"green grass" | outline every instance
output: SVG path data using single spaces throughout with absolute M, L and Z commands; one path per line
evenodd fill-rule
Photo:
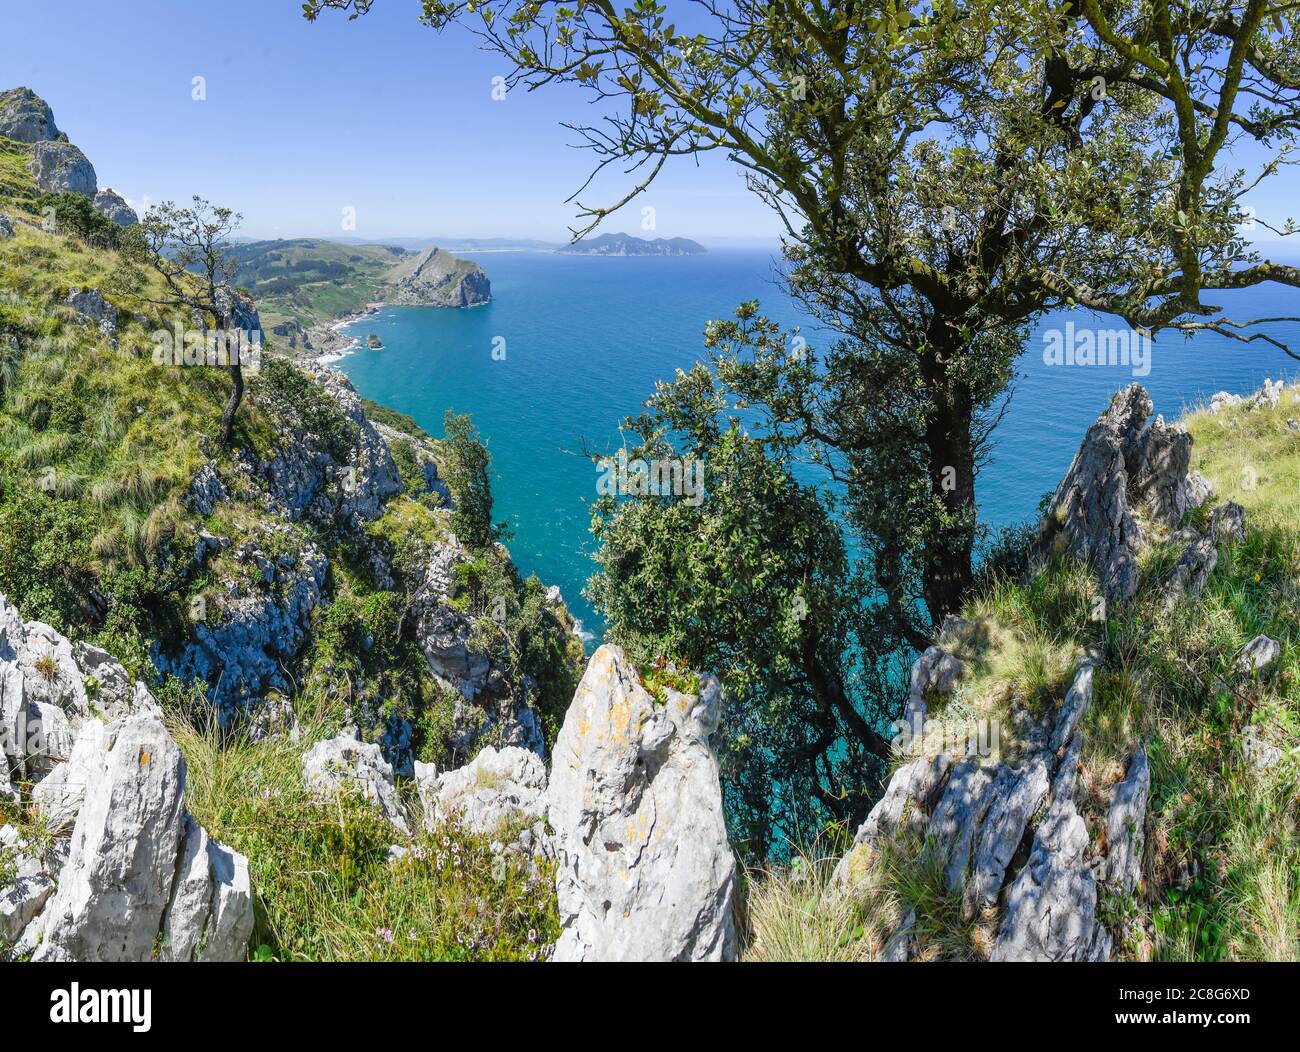
M 792 862 L 748 872 L 737 918 L 742 962 L 786 962 L 819 961 L 857 962 L 877 959 L 895 925 L 906 915 L 900 911 L 900 899 L 881 867 L 855 874 L 855 895 L 846 896 L 830 880 L 837 861 L 822 845 L 792 852 Z
M 494 852 L 485 838 L 469 835 L 452 826 L 425 833 L 413 795 L 407 802 L 415 811 L 417 834 L 405 845 L 410 853 L 397 863 L 388 862 L 388 847 L 400 839 L 371 804 L 349 793 L 321 801 L 305 789 L 302 773 L 302 752 L 335 730 L 327 721 L 306 725 L 300 741 L 279 737 L 255 745 L 242 738 L 226 742 L 180 718 L 169 726 L 187 761 L 186 805 L 211 835 L 249 857 L 256 902 L 255 958 L 272 960 L 427 961 L 543 959 L 560 933 L 549 866 Z
M 361 309 L 376 299 L 376 291 L 404 256 L 402 250 L 384 246 L 346 245 L 314 238 L 256 242 L 238 245 L 234 253 L 239 265 L 236 281 L 249 290 L 269 316 L 290 318 L 303 326 Z
M 1187 421 L 1195 440 L 1192 465 L 1212 482 L 1216 496 L 1187 523 L 1203 528 L 1210 507 L 1230 498 L 1246 508 L 1247 535 L 1243 543 L 1221 543 L 1219 563 L 1200 599 L 1167 608 L 1162 587 L 1184 546 L 1155 530 L 1141 556 L 1143 584 L 1134 602 L 1103 617 L 1094 580 L 1076 564 L 1053 564 L 1029 580 L 987 579 L 962 613 L 972 623 L 952 647 L 966 664 L 953 697 L 933 700 L 930 714 L 943 725 L 981 718 L 1002 720 L 1002 757 L 1016 750 L 1009 715 L 1020 706 L 1046 717 L 1063 698 L 1078 658 L 1088 648 L 1102 652 L 1092 705 L 1083 722 L 1082 811 L 1097 852 L 1105 852 L 1104 820 L 1113 785 L 1124 775 L 1134 744 L 1146 741 L 1153 770 L 1143 877 L 1135 894 L 1122 901 L 1105 894 L 1098 908 L 1117 937 L 1116 956 L 1134 960 L 1300 960 L 1300 654 L 1296 626 L 1300 611 L 1300 537 L 1294 509 L 1300 486 L 1300 434 L 1287 423 L 1300 417 L 1300 396 L 1288 390 L 1278 408 L 1192 414 Z M 852 866 L 869 902 L 886 901 L 886 917 L 915 910 L 920 959 L 980 959 L 992 944 L 991 916 L 967 924 L 924 845 L 907 843 L 853 854 Z M 791 918 L 800 911 L 843 932 L 862 927 L 857 917 L 824 905 L 803 886 L 767 874 L 750 887 L 750 900 L 776 916 Z M 1280 667 L 1262 679 L 1234 669 L 1244 644 L 1262 632 L 1282 643 Z M 1268 771 L 1247 762 L 1241 744 L 1247 727 L 1287 757 Z M 818 934 L 816 951 L 842 957 L 835 938 Z
M 30 213 L 39 191 L 29 171 L 30 148 L 24 144 L 0 136 L 0 210 L 16 210 Z
M 1289 387 L 1277 407 L 1250 409 L 1237 405 L 1212 416 L 1206 409 L 1191 414 L 1185 421 L 1194 438 L 1192 468 L 1201 471 L 1215 486 L 1215 502 L 1231 499 L 1244 506 L 1249 524 L 1260 528 L 1281 527 L 1296 530 L 1296 499 L 1300 492 L 1300 431 L 1287 426 L 1288 419 L 1300 422 L 1300 393 Z

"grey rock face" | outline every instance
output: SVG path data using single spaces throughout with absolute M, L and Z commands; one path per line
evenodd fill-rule
M 870 812 L 855 836 L 855 845 L 867 843 L 882 836 L 895 836 L 902 831 L 920 832 L 927 828 L 931 812 L 943 788 L 953 762 L 947 753 L 939 753 L 933 756 L 917 758 L 899 768 L 891 779 L 884 795 Z
M 524 748 L 542 755 L 545 739 L 536 713 L 529 705 L 536 686 L 527 676 L 513 688 L 492 664 L 489 655 L 476 638 L 470 619 L 450 603 L 457 596 L 456 567 L 470 559 L 469 553 L 452 534 L 430 553 L 422 583 L 412 598 L 408 616 L 414 621 L 416 638 L 431 674 L 441 685 L 457 695 L 454 717 L 453 745 L 467 753 L 488 732 L 502 744 Z
M 1199 508 L 1212 498 L 1214 493 L 1212 484 L 1199 472 L 1193 471 L 1188 474 L 1186 487 L 1188 507 L 1192 509 Z
M 347 459 L 338 459 L 338 450 L 331 449 L 322 437 L 303 433 L 303 424 L 295 420 L 291 407 L 282 407 L 286 425 L 285 440 L 274 458 L 257 466 L 257 474 L 265 482 L 278 509 L 293 522 L 302 518 L 329 527 L 340 521 L 356 529 L 380 516 L 384 501 L 402 490 L 401 479 L 387 443 L 365 417 L 361 401 L 352 385 L 343 374 L 320 366 L 306 365 L 301 370 L 317 382 L 338 407 L 357 439 Z
M 472 762 L 464 767 L 438 775 L 431 765 L 416 763 L 416 782 L 424 808 L 426 828 L 432 829 L 443 823 L 454 822 L 476 834 L 500 838 L 509 830 L 531 826 L 545 816 L 547 779 L 544 763 L 536 753 L 515 746 L 499 750 L 489 746 L 481 750 Z
M 12 778 L 41 777 L 72 749 L 71 718 L 83 718 L 88 711 L 83 681 L 74 659 L 71 644 L 51 627 L 39 622 L 23 622 L 16 608 L 0 595 L 0 753 Z
M 962 896 L 962 914 L 967 921 L 996 901 L 1012 858 L 1023 837 L 1031 817 L 1047 792 L 1049 779 L 1047 764 L 1042 757 L 1032 757 L 1022 769 L 1001 765 L 989 789 L 986 811 L 978 836 L 970 874 Z
M 194 824 L 184 807 L 184 764 L 161 719 L 157 704 L 142 683 L 133 684 L 122 666 L 103 650 L 80 642 L 75 646 L 48 625 L 21 621 L 15 608 L 0 595 L 0 695 L 10 776 L 35 779 L 29 800 L 54 838 L 38 868 L 20 865 L 18 885 L 0 889 L 0 946 L 43 959 L 70 961 L 150 960 L 168 926 L 187 924 L 202 937 L 207 959 L 242 960 L 252 931 L 253 912 L 246 860 L 230 851 L 211 859 L 213 899 L 223 905 L 220 927 L 203 916 L 185 918 L 173 902 L 182 828 Z M 26 711 L 28 719 L 10 719 Z
M 396 791 L 392 767 L 384 760 L 380 746 L 345 736 L 335 738 L 317 743 L 304 757 L 304 777 L 309 788 L 324 798 L 333 798 L 338 792 L 355 790 L 364 798 L 375 803 L 386 820 L 402 835 L 410 833 L 407 820 Z
M 1244 508 L 1235 502 L 1228 501 L 1215 508 L 1211 514 L 1211 528 L 1216 541 L 1226 541 L 1239 542 L 1245 539 L 1246 532 Z
M 1086 824 L 1076 809 L 1077 768 L 1082 749 L 1082 731 L 1075 728 L 1064 745 L 1064 751 L 1053 777 L 1046 814 L 1035 830 L 1028 859 L 1005 891 L 1002 921 L 989 960 L 996 961 L 1104 961 L 1110 954 L 1113 939 L 1097 916 L 1098 887 L 1094 869 L 1099 863 L 1090 854 L 1090 839 Z
M 227 498 L 228 493 L 212 462 L 207 462 L 200 467 L 191 483 L 187 499 L 190 507 L 197 513 L 206 516 L 212 514 L 218 504 Z
M 1210 575 L 1217 565 L 1218 552 L 1213 531 L 1207 531 L 1188 546 L 1176 565 L 1167 588 L 1168 603 L 1173 604 L 1185 598 L 1195 599 L 1200 596 Z
M 1096 961 L 1108 959 L 1112 940 L 1096 915 L 1097 886 L 1088 855 L 1089 839 L 1086 825 L 1069 798 L 1053 800 L 1045 820 L 1036 830 L 1029 858 L 1007 891 L 1005 913 L 989 960 L 996 961 Z
M 1052 752 L 1056 753 L 1073 738 L 1076 729 L 1091 703 L 1095 670 L 1094 663 L 1086 660 L 1080 664 L 1070 687 L 1059 711 L 1049 746 Z
M 0 951 L 6 950 L 18 941 L 24 929 L 38 916 L 55 889 L 55 882 L 41 872 L 19 875 L 12 884 L 0 890 Z
M 1240 740 L 1244 757 L 1258 770 L 1267 771 L 1283 761 L 1286 755 L 1283 750 L 1261 738 L 1258 729 L 1252 724 L 1243 729 Z
M 23 931 L 39 913 L 56 887 L 38 856 L 37 848 L 25 841 L 16 828 L 7 825 L 0 828 L 0 863 L 12 871 L 12 882 L 5 886 L 0 886 L 0 959 L 20 938 Z
M 1135 459 L 1137 440 L 1152 408 L 1149 399 L 1137 384 L 1116 394 L 1109 408 L 1088 430 L 1078 453 L 1051 500 L 1046 523 L 1050 543 L 1061 546 L 1071 557 L 1089 564 L 1098 573 L 1108 600 L 1121 601 L 1132 597 L 1138 586 L 1137 547 L 1141 540 L 1140 528 L 1128 505 L 1128 463 Z
M 107 188 L 99 191 L 95 196 L 93 203 L 94 208 L 112 222 L 120 226 L 126 227 L 139 223 L 139 218 L 136 212 L 131 208 L 123 197 L 112 189 Z
M 65 302 L 68 306 L 72 307 L 83 321 L 94 326 L 103 337 L 111 339 L 116 336 L 118 312 L 115 307 L 105 300 L 101 292 L 97 288 L 70 292 Z
M 490 302 L 492 289 L 485 273 L 475 264 L 432 246 L 398 265 L 389 275 L 389 284 L 384 295 L 386 303 L 447 307 L 466 307 Z
M 735 888 L 735 861 L 727 842 L 717 762 L 708 741 L 720 715 L 721 690 L 715 678 L 705 676 L 696 697 L 669 691 L 662 707 L 649 695 L 619 648 L 605 644 L 593 656 L 567 714 L 556 745 L 547 803 L 557 865 L 557 895 L 563 930 L 555 950 L 556 960 L 731 960 L 737 953 L 732 905 Z
M 60 135 L 51 108 L 29 88 L 20 87 L 0 93 L 0 136 L 28 144 L 57 139 Z
M 163 931 L 160 959 L 165 961 L 200 962 L 241 960 L 244 956 L 253 932 L 254 917 L 248 860 L 210 837 L 188 814 L 182 824 L 181 852 Z
M 308 637 L 311 612 L 321 604 L 329 560 L 314 542 L 286 532 L 282 541 L 298 549 L 270 559 L 257 541 L 247 541 L 234 552 L 234 560 L 260 575 L 260 580 L 230 581 L 218 601 L 206 604 L 201 616 L 194 614 L 193 637 L 175 657 L 155 648 L 151 656 L 160 671 L 212 684 L 211 698 L 227 715 L 245 707 L 249 700 L 272 688 L 287 693 L 290 687 L 280 666 L 293 660 Z
M 947 652 L 939 646 L 932 646 L 927 648 L 913 664 L 910 675 L 909 694 L 902 719 L 914 727 L 923 727 L 928 708 L 927 697 L 931 695 L 945 696 L 952 693 L 963 670 L 963 663 L 956 655 Z
M 51 832 L 62 833 L 73 826 L 84 802 L 86 791 L 102 763 L 102 757 L 107 748 L 105 725 L 97 720 L 85 724 L 79 732 L 66 762 L 59 764 L 32 789 L 32 801 Z
M 1132 888 L 1141 855 L 1140 828 L 1145 816 L 1149 778 L 1144 749 L 1137 749 L 1127 777 L 1112 797 L 1112 818 L 1122 845 L 1108 860 L 1092 856 L 1088 830 L 1075 804 L 1083 734 L 1078 727 L 1092 697 L 1094 666 L 1092 658 L 1081 661 L 1070 690 L 1058 711 L 1048 752 L 1046 727 L 1027 738 L 1033 750 L 1018 763 L 984 764 L 974 752 L 953 764 L 945 753 L 916 759 L 898 769 L 884 794 L 858 832 L 853 849 L 840 861 L 833 879 L 840 888 L 851 889 L 854 861 L 878 839 L 910 836 L 916 845 L 924 842 L 944 868 L 945 884 L 960 895 L 965 921 L 1001 903 L 1003 910 L 991 960 L 1105 960 L 1113 940 L 1097 917 L 1098 884 L 1095 872 L 1114 866 L 1114 886 Z M 917 933 L 906 924 L 889 939 L 886 959 L 911 959 L 916 948 Z M 1028 861 L 1016 872 L 1013 867 L 1028 837 Z
M 1261 407 L 1275 408 L 1279 403 L 1286 385 L 1280 380 L 1265 379 L 1262 389 L 1248 396 L 1235 395 L 1224 391 L 1217 392 L 1211 398 L 1208 410 L 1213 415 L 1219 415 L 1229 408 L 1242 405 L 1247 411 Z
M 40 141 L 33 144 L 29 169 L 38 187 L 47 193 L 70 192 L 94 198 L 97 192 L 97 179 L 94 167 L 81 150 L 69 142 L 61 141 Z
M 1239 542 L 1245 539 L 1245 522 L 1244 509 L 1237 503 L 1228 501 L 1211 511 L 1209 526 L 1202 535 L 1192 532 L 1192 538 L 1176 565 L 1166 586 L 1166 606 L 1172 606 L 1186 598 L 1194 599 L 1200 596 L 1211 574 L 1217 565 L 1220 544 L 1226 542 Z
M 1140 436 L 1135 454 L 1136 471 L 1130 483 L 1130 496 L 1143 503 L 1154 520 L 1172 528 L 1178 525 L 1190 504 L 1188 477 L 1193 437 L 1182 427 L 1166 425 L 1162 416 L 1157 416 L 1149 429 Z
M 14 237 L 15 235 L 12 218 L 6 213 L 0 211 L 0 240 Z
M 946 857 L 945 882 L 950 891 L 960 891 L 965 885 L 978 835 L 989 806 L 989 792 L 994 780 L 994 769 L 981 764 L 978 757 L 967 757 L 954 766 L 942 795 L 932 815 L 926 832 L 935 839 L 936 850 Z
M 1247 643 L 1236 663 L 1238 670 L 1246 674 L 1263 676 L 1268 674 L 1274 669 L 1281 654 L 1281 645 L 1266 635 L 1260 634 Z
M 1138 550 L 1143 538 L 1134 509 L 1141 507 L 1155 521 L 1171 528 L 1178 525 L 1186 511 L 1204 501 L 1209 489 L 1202 478 L 1188 480 L 1192 438 L 1186 430 L 1159 417 L 1147 428 L 1153 405 L 1145 389 L 1135 383 L 1114 395 L 1108 408 L 1089 429 L 1070 468 L 1052 497 L 1039 546 L 1064 553 L 1089 564 L 1100 578 L 1107 601 L 1122 602 L 1132 598 L 1138 587 Z
M 411 612 L 416 620 L 416 635 L 430 671 L 443 686 L 455 691 L 468 700 L 473 700 L 486 688 L 490 667 L 489 656 L 474 649 L 470 641 L 471 626 L 467 618 L 448 604 L 457 593 L 455 568 L 469 560 L 469 553 L 452 534 L 447 541 L 433 552 L 426 568 L 424 581 L 411 602 Z
M 58 877 L 58 887 L 38 921 L 40 938 L 33 959 L 68 961 L 147 961 L 167 945 L 167 933 L 189 929 L 206 948 L 203 960 L 242 960 L 253 928 L 253 910 L 245 860 L 226 850 L 223 864 L 208 858 L 202 860 L 225 911 L 221 924 L 198 907 L 197 898 L 183 894 L 183 885 L 195 867 L 184 851 L 190 831 L 199 829 L 184 808 L 184 763 L 177 748 L 158 719 L 137 714 L 90 731 L 97 747 L 85 766 L 88 779 L 73 831 L 68 856 Z M 242 882 L 228 870 L 242 870 Z
M 1107 881 L 1126 893 L 1132 892 L 1141 877 L 1146 814 L 1150 785 L 1150 769 L 1145 746 L 1140 744 L 1134 751 L 1125 778 L 1114 787 L 1106 822 L 1108 852 L 1107 859 Z

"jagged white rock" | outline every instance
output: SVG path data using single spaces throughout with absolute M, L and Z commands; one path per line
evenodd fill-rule
M 535 752 L 512 746 L 501 750 L 487 745 L 467 766 L 438 775 L 432 765 L 417 763 L 415 767 L 416 782 L 423 806 L 426 827 L 432 829 L 445 822 L 456 822 L 470 831 L 485 836 L 498 836 L 511 827 L 520 828 L 533 825 L 545 815 L 547 779 L 544 763 Z
M 192 912 L 185 897 L 175 894 L 183 829 L 201 830 L 184 808 L 184 764 L 152 696 L 106 652 L 85 644 L 74 645 L 48 625 L 22 621 L 16 609 L 0 595 L 0 704 L 6 725 L 6 757 L 21 750 L 23 762 L 13 773 L 36 779 L 30 800 L 54 838 L 39 861 L 23 861 L 15 883 L 0 890 L 0 913 L 4 919 L 0 943 L 17 953 L 43 960 L 84 961 L 146 961 L 162 953 L 168 930 L 194 931 L 205 961 L 243 959 L 254 921 L 247 859 L 216 844 L 202 861 L 212 892 L 206 912 Z
M 387 821 L 403 835 L 409 834 L 409 826 L 397 792 L 392 768 L 384 758 L 378 745 L 363 742 L 345 735 L 319 742 L 304 755 L 304 775 L 307 786 L 319 795 L 331 797 L 349 787 L 353 787 L 366 799 L 375 803 Z
M 1131 892 L 1137 884 L 1141 876 L 1146 814 L 1150 785 L 1150 768 L 1145 745 L 1138 745 L 1133 752 L 1125 778 L 1115 785 L 1106 820 L 1107 846 L 1107 881 L 1125 893 Z
M 665 689 L 665 704 L 655 702 L 618 646 L 604 645 L 594 653 L 568 711 L 555 750 L 547 803 L 557 867 L 556 884 L 562 931 L 555 950 L 555 960 L 731 960 L 737 953 L 732 907 L 736 865 L 726 836 L 717 762 L 708 740 L 720 717 L 721 687 L 713 676 L 702 677 L 697 696 Z
M 1001 764 L 989 790 L 985 816 L 979 831 L 970 874 L 962 896 L 962 916 L 968 921 L 996 901 L 1011 860 L 1023 837 L 1030 818 L 1047 792 L 1049 784 L 1048 768 L 1043 756 L 1032 756 L 1022 768 Z
M 1091 703 L 1095 673 L 1095 664 L 1090 660 L 1084 660 L 1078 667 L 1074 678 L 1059 711 L 1049 746 L 1052 752 L 1056 753 L 1069 742 Z

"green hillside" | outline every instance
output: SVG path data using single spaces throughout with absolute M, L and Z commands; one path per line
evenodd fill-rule
M 306 238 L 250 242 L 234 246 L 233 254 L 239 263 L 237 282 L 255 297 L 268 327 L 288 319 L 303 325 L 330 319 L 347 312 L 358 310 L 377 299 L 376 290 L 385 283 L 390 270 L 408 256 L 405 250 L 394 246 L 348 245 L 323 240 Z

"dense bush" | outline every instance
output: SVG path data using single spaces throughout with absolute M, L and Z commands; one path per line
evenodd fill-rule
M 69 192 L 42 194 L 37 203 L 38 210 L 56 223 L 59 231 L 73 234 L 95 248 L 116 249 L 121 244 L 123 228 L 96 211 L 91 201 L 83 195 Z
M 442 441 L 445 478 L 452 492 L 454 505 L 452 528 L 457 537 L 471 549 L 483 549 L 507 538 L 504 526 L 492 522 L 493 500 L 489 476 L 490 456 L 468 415 L 458 415 L 448 409 L 444 419 L 444 437 Z

